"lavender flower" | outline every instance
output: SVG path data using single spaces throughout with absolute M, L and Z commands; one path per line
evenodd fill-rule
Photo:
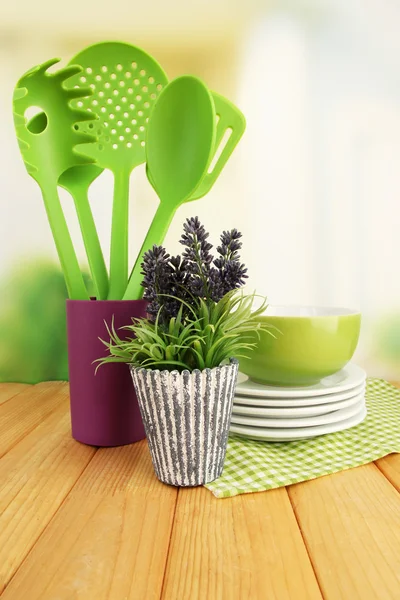
M 201 297 L 206 297 L 209 295 L 208 284 L 208 279 L 210 272 L 210 266 L 213 260 L 213 256 L 209 253 L 213 246 L 207 240 L 209 234 L 199 220 L 197 216 L 188 219 L 184 225 L 184 233 L 181 237 L 180 243 L 185 246 L 183 257 L 186 261 L 188 269 L 192 276 L 189 282 L 189 290 L 194 296 Z
M 244 284 L 247 277 L 247 270 L 244 265 L 240 263 L 239 251 L 243 244 L 239 241 L 243 234 L 234 229 L 229 232 L 225 231 L 220 235 L 221 245 L 217 247 L 217 252 L 221 255 L 213 261 L 214 268 L 210 275 L 211 285 L 210 293 L 213 300 L 217 301 L 230 291 L 240 287 Z
M 243 235 L 235 229 L 223 232 L 220 237 L 221 244 L 217 247 L 218 257 L 214 259 L 211 253 L 212 245 L 208 242 L 209 234 L 196 216 L 186 220 L 183 227 L 184 231 L 179 242 L 185 247 L 182 256 L 171 257 L 162 246 L 155 246 L 143 255 L 142 272 L 144 276 L 142 285 L 145 289 L 144 298 L 149 301 L 148 312 L 154 321 L 158 313 L 160 323 L 168 323 L 171 317 L 176 316 L 183 302 L 190 304 L 196 303 L 196 298 L 202 298 L 209 302 L 218 302 L 226 293 L 243 285 L 247 277 L 247 268 L 240 262 L 239 251 L 242 246 L 240 239 Z M 188 315 L 190 311 L 184 304 L 184 316 Z
M 141 265 L 144 278 L 141 285 L 145 288 L 144 299 L 148 300 L 148 305 L 147 310 L 148 314 L 154 317 L 158 314 L 160 307 L 160 298 L 164 294 L 168 293 L 169 289 L 169 284 L 171 275 L 170 256 L 163 247 L 154 245 L 152 249 L 146 252 L 143 257 L 143 262 Z
M 187 263 L 179 255 L 171 258 L 169 264 L 171 270 L 170 272 L 168 286 L 168 295 L 174 298 L 167 297 L 161 298 L 163 305 L 163 318 L 167 320 L 177 315 L 183 301 L 191 303 L 192 299 L 189 290 L 190 273 L 187 269 Z

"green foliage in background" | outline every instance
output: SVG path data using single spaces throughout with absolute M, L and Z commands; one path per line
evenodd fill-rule
M 380 320 L 376 328 L 375 339 L 376 339 L 378 348 L 382 358 L 388 362 L 396 364 L 400 367 L 400 314 L 391 314 Z
M 36 261 L 17 268 L 0 286 L 0 382 L 13 382 L 36 383 L 43 381 L 68 379 L 65 303 L 67 292 L 62 272 L 56 265 Z

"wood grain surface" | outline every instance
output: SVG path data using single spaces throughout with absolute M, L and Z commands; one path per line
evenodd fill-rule
M 239 598 L 281 600 L 292 598 L 312 600 L 321 598 L 318 585 L 286 492 L 283 488 L 264 493 L 242 495 L 226 500 L 216 499 L 204 488 L 181 490 L 179 494 L 163 593 L 165 599 L 187 598 L 193 600 L 209 598 Z
M 162 485 L 154 476 L 146 442 L 141 442 L 127 447 L 98 450 L 64 503 L 5 592 L 4 598 L 28 598 L 32 600 L 68 599 L 73 598 L 108 600 L 159 598 L 161 591 L 177 495 L 177 489 Z M 47 565 L 37 578 L 38 564 Z
M 68 396 L 68 385 L 65 383 L 43 383 L 34 386 L 25 388 L 22 392 L 18 393 L 5 402 L 0 405 L 0 457 L 13 447 L 14 445 L 37 426 L 56 408 L 62 404 L 66 407 L 66 403 Z M 0 391 L 1 389 L 4 384 L 0 384 Z
M 0 404 L 5 402 L 19 393 L 30 386 L 25 384 L 13 383 L 2 383 L 0 386 Z
M 289 495 L 324 597 L 330 600 L 381 600 L 400 598 L 400 495 L 374 464 L 363 466 L 289 487 Z
M 400 455 L 391 455 L 374 463 L 286 488 L 218 500 L 206 488 L 178 489 L 161 484 L 155 477 L 146 442 L 118 448 L 99 449 L 78 443 L 71 438 L 67 383 L 44 383 L 39 385 L 0 384 L 0 600 L 140 600 L 163 598 L 169 600 L 275 600 L 359 600 L 398 600 L 400 596 Z

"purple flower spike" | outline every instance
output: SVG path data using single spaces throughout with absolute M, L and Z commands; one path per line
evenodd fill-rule
M 243 285 L 248 276 L 246 267 L 240 262 L 239 251 L 242 246 L 240 239 L 243 235 L 235 229 L 223 232 L 220 237 L 221 245 L 217 247 L 218 257 L 214 259 L 210 252 L 213 246 L 208 242 L 209 234 L 196 216 L 187 219 L 183 226 L 184 232 L 181 237 L 180 242 L 185 248 L 182 256 L 171 257 L 162 246 L 155 246 L 143 255 L 142 272 L 144 278 L 142 284 L 145 289 L 144 298 L 149 301 L 148 312 L 154 321 L 158 313 L 160 323 L 168 323 L 171 317 L 177 316 L 179 309 L 183 306 L 183 314 L 187 315 L 189 310 L 185 304 L 193 304 L 196 298 L 202 298 L 207 301 L 218 302 L 226 293 Z

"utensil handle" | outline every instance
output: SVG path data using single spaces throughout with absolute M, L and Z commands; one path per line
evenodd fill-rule
M 96 295 L 98 299 L 103 300 L 107 298 L 109 284 L 107 271 L 102 250 L 88 197 L 88 190 L 82 190 L 77 187 L 73 194 L 75 205 L 84 243 L 89 265 L 92 278 L 96 291 Z
M 141 265 L 144 253 L 155 245 L 159 245 L 163 242 L 176 210 L 176 208 L 173 209 L 160 203 L 151 224 L 145 239 L 140 250 L 130 276 L 127 288 L 123 298 L 125 300 L 137 300 L 142 298 L 144 291 L 141 285 L 143 277 L 141 274 Z
M 114 190 L 112 216 L 111 241 L 110 262 L 110 278 L 108 299 L 116 300 L 121 299 L 126 288 L 128 276 L 128 229 L 129 207 L 129 171 L 122 170 L 116 172 L 114 178 Z
M 62 269 L 65 279 L 69 298 L 77 300 L 86 300 L 89 298 L 69 232 L 68 228 L 58 195 L 56 186 L 48 186 L 42 185 L 41 189 L 47 215 L 55 243 Z

